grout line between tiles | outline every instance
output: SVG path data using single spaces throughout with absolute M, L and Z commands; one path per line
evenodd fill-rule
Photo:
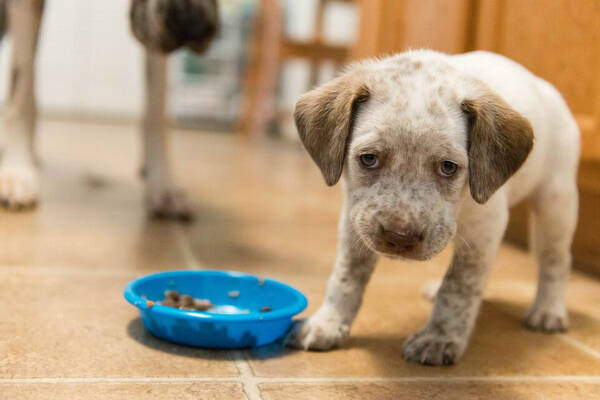
M 135 276 L 138 272 L 130 270 L 125 270 L 114 268 L 110 269 L 94 268 L 66 267 L 68 266 L 30 266 L 23 268 L 17 265 L 0 265 L 0 274 L 32 274 L 39 275 L 44 274 L 48 275 L 63 274 L 69 274 L 88 275 L 92 274 L 95 276 L 118 277 L 126 277 Z
M 179 223 L 171 222 L 169 226 L 170 231 L 187 268 L 190 269 L 202 268 L 201 264 L 196 257 L 183 229 Z
M 175 377 L 155 378 L 149 377 L 127 378 L 0 378 L 0 385 L 11 384 L 45 384 L 49 383 L 82 384 L 114 383 L 118 384 L 137 383 L 185 383 L 193 382 L 204 383 L 242 383 L 250 400 L 260 399 L 258 388 L 258 383 L 316 384 L 371 383 L 454 383 L 458 384 L 465 383 L 579 383 L 600 384 L 600 375 L 596 376 L 562 375 L 552 376 L 449 376 L 427 377 L 423 376 L 407 377 L 324 377 L 320 378 L 312 377 L 257 377 L 252 375 L 247 362 L 242 355 L 234 356 L 234 361 L 243 377 L 197 377 Z M 246 389 L 246 381 L 255 388 L 255 393 Z
M 261 400 L 260 391 L 258 387 L 257 380 L 252 372 L 249 364 L 244 355 L 243 351 L 233 351 L 233 359 L 238 370 L 240 379 L 243 385 L 244 392 L 248 400 Z
M 91 384 L 114 383 L 118 384 L 137 383 L 177 383 L 200 382 L 208 382 L 239 383 L 239 377 L 167 377 L 163 378 L 153 377 L 135 377 L 133 378 L 10 378 L 0 379 L 0 385 L 3 384 Z
M 581 351 L 594 358 L 600 361 L 600 352 L 596 350 L 582 342 L 570 336 L 566 335 L 559 335 L 558 338 L 569 345 L 576 348 Z
M 234 362 L 239 373 L 238 382 L 241 382 L 245 394 L 248 400 L 261 400 L 260 393 L 249 364 L 242 351 L 235 351 L 232 353 Z M 179 224 L 171 223 L 170 228 L 172 234 L 175 240 L 188 269 L 200 268 L 201 264 L 195 255 L 192 247 L 182 228 Z
M 600 384 L 600 376 L 490 376 L 439 376 L 435 377 L 431 376 L 419 376 L 415 377 L 337 377 L 313 378 L 309 377 L 303 378 L 263 378 L 257 377 L 255 380 L 259 383 L 295 383 L 328 384 L 351 383 L 502 383 L 506 382 L 523 383 L 559 383 L 566 382 L 589 383 Z

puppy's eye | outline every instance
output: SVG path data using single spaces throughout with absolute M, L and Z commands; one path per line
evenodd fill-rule
M 444 161 L 440 163 L 439 168 L 439 174 L 445 177 L 449 177 L 453 176 L 456 172 L 458 168 L 457 164 L 454 163 L 450 161 Z
M 360 155 L 360 161 L 362 165 L 366 168 L 373 169 L 378 167 L 379 163 L 377 156 L 374 154 L 364 154 Z

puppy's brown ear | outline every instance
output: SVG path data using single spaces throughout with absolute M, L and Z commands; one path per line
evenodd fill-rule
M 303 95 L 296 104 L 294 115 L 296 124 L 301 140 L 314 161 L 320 169 L 328 186 L 332 186 L 339 180 L 343 167 L 348 142 L 352 129 L 354 120 L 358 111 L 358 105 L 366 101 L 370 95 L 367 88 L 357 77 L 350 74 L 346 74 L 326 84 Z
M 499 96 L 491 91 L 472 99 L 464 100 L 461 105 L 462 110 L 467 114 L 469 123 L 468 145 L 469 167 L 469 183 L 471 194 L 474 200 L 481 204 L 485 203 L 493 193 L 509 179 L 525 161 L 533 146 L 534 140 L 533 130 L 529 121 L 513 109 Z

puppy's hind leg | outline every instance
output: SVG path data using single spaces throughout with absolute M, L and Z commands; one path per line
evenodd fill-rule
M 10 209 L 18 209 L 30 207 L 36 204 L 39 190 L 39 178 L 34 156 L 33 141 L 37 113 L 34 89 L 35 85 L 35 62 L 36 50 L 44 2 L 43 0 L 21 0 L 6 2 L 10 32 L 13 39 L 13 55 L 10 73 L 10 87 L 7 101 L 5 119 L 5 147 L 0 168 L 0 203 Z
M 539 268 L 538 287 L 535 301 L 524 320 L 525 325 L 530 329 L 551 332 L 565 331 L 568 327 L 568 317 L 565 302 L 565 292 L 571 265 L 571 246 L 577 220 L 578 204 L 578 197 L 575 183 L 567 180 L 563 180 L 549 185 L 534 199 L 531 216 L 531 223 L 533 243 L 533 248 L 538 260 Z
M 176 187 L 169 161 L 168 132 L 166 121 L 167 69 L 166 56 L 146 49 L 146 106 L 142 129 L 143 129 L 145 161 L 144 166 L 144 173 L 146 181 L 145 198 L 148 211 L 152 217 L 174 219 L 186 221 L 192 219 L 192 212 L 186 194 Z

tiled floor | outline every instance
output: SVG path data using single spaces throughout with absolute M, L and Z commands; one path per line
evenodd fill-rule
M 371 283 L 350 340 L 339 350 L 322 353 L 289 351 L 276 344 L 245 352 L 207 351 L 164 343 L 145 332 L 135 310 L 122 299 L 122 287 L 136 276 L 165 269 L 209 267 L 235 269 L 281 279 L 301 289 L 311 301 L 306 315 L 319 306 L 335 253 L 336 223 L 340 202 L 339 188 L 327 188 L 305 154 L 290 144 L 267 143 L 253 145 L 227 135 L 177 132 L 173 149 L 178 176 L 196 202 L 198 220 L 189 226 L 147 221 L 141 203 L 142 186 L 135 176 L 140 159 L 136 126 L 45 121 L 41 124 L 40 149 L 43 162 L 43 190 L 41 207 L 31 213 L 0 214 L 0 399 L 295 399 L 566 399 L 600 399 L 600 283 L 574 272 L 568 294 L 573 328 L 567 335 L 551 336 L 522 330 L 519 320 L 533 296 L 536 271 L 531 256 L 507 244 L 501 249 L 471 345 L 459 364 L 452 367 L 425 367 L 404 362 L 400 353 L 402 341 L 425 321 L 432 306 L 420 293 L 427 281 L 441 277 L 450 254 L 448 250 L 430 262 L 405 264 L 382 261 Z

